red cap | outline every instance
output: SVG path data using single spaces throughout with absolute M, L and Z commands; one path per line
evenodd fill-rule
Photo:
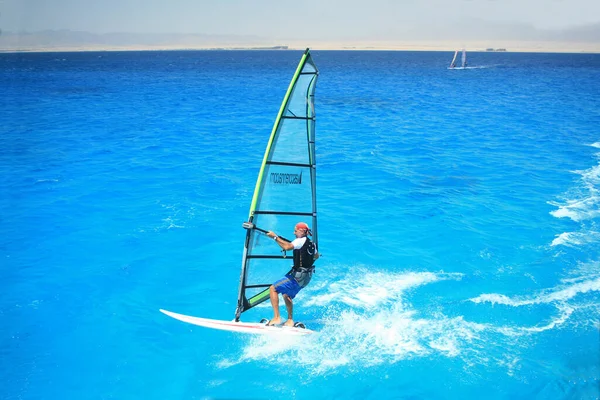
M 301 229 L 306 231 L 308 235 L 312 235 L 312 233 L 309 227 L 306 223 L 302 222 L 300 222 L 295 225 L 295 229 Z

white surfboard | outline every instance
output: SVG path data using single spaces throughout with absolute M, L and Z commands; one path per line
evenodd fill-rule
M 253 334 L 273 334 L 296 335 L 306 335 L 315 333 L 316 332 L 305 328 L 280 326 L 268 326 L 264 323 L 246 323 L 242 322 L 218 320 L 195 317 L 176 313 L 161 309 L 159 310 L 161 312 L 175 319 L 195 325 L 214 329 L 230 331 Z

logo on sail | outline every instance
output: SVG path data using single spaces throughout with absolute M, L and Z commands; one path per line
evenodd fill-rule
M 289 185 L 302 184 L 302 170 L 299 174 L 279 173 L 274 172 L 270 174 L 270 181 L 272 184 L 285 185 Z

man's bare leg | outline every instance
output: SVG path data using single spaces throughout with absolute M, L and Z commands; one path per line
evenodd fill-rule
M 270 287 L 270 299 L 274 314 L 273 318 L 269 321 L 267 325 L 276 325 L 281 324 L 281 318 L 279 310 L 279 295 L 276 291 L 274 286 L 272 284 Z
M 283 294 L 283 296 L 285 303 L 288 315 L 288 319 L 287 320 L 284 324 L 284 326 L 294 326 L 293 315 L 293 301 L 287 294 Z

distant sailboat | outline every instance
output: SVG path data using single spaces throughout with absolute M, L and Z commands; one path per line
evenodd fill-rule
M 456 60 L 458 53 L 458 51 L 455 51 L 454 55 L 449 67 L 451 69 L 455 68 L 456 64 Z
M 461 63 L 461 67 L 459 68 L 465 68 L 467 65 L 466 57 L 466 53 L 465 49 L 462 50 Z M 456 68 L 456 61 L 458 56 L 459 50 L 455 51 L 455 52 L 449 68 L 452 69 Z

